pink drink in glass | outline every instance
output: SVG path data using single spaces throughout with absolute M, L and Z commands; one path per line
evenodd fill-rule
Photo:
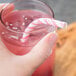
M 6 26 L 6 27 L 8 30 L 8 31 L 5 36 L 4 32 L 1 33 L 3 33 L 2 37 L 4 38 L 2 38 L 4 42 L 8 48 L 11 52 L 17 55 L 21 55 L 25 54 L 31 50 L 33 46 L 35 46 L 43 36 L 44 36 L 49 32 L 46 30 L 50 27 L 48 25 L 40 25 L 36 27 L 34 31 L 32 31 L 27 41 L 25 42 L 21 42 L 20 39 L 21 39 L 23 35 L 22 31 L 23 33 L 27 27 L 30 23 L 36 19 L 41 18 L 49 18 L 50 16 L 43 12 L 35 10 L 23 10 L 19 11 L 20 10 L 12 12 L 10 14 L 6 16 L 4 20 L 5 20 Z M 13 32 L 14 33 L 11 32 L 12 30 Z M 15 31 L 16 34 L 14 34 Z M 48 26 L 48 28 L 46 27 Z
M 31 50 L 44 36 L 50 32 L 52 32 L 50 26 L 48 25 L 40 25 L 35 28 L 31 33 L 30 31 L 30 35 L 27 41 L 23 42 L 22 43 L 20 39 L 22 38 L 23 34 L 23 33 L 29 24 L 33 21 L 39 18 L 52 18 L 53 16 L 39 10 L 29 9 L 25 10 L 16 10 L 11 12 L 6 15 L 1 16 L 3 17 L 3 21 L 1 20 L 3 24 L 4 25 L 0 25 L 1 29 L 0 27 L 0 35 L 2 40 L 6 46 L 9 50 L 10 51 L 15 54 L 18 55 L 24 55 L 31 51 Z M 33 74 L 32 76 L 52 76 L 53 71 L 54 57 L 54 52 L 55 52 L 53 49 L 52 55 L 50 55 L 46 61 L 42 64 L 41 64 L 39 68 L 37 68 L 37 69 Z M 2 13 L 5 14 L 5 11 Z

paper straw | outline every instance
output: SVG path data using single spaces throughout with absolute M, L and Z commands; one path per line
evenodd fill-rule
M 31 31 L 33 31 L 35 27 L 39 26 L 39 24 L 45 25 L 43 24 L 50 25 L 61 28 L 65 28 L 67 25 L 67 23 L 65 22 L 61 22 L 63 21 L 56 20 L 52 18 L 53 19 L 49 18 L 40 18 L 33 21 L 33 22 L 29 24 L 29 25 L 25 30 L 21 39 L 21 42 L 25 42 L 29 37 Z

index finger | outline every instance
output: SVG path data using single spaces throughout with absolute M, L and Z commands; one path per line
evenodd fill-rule
M 0 3 L 0 13 L 2 9 L 4 7 L 5 3 Z
M 8 14 L 12 11 L 14 10 L 14 4 L 12 3 L 0 3 L 0 13 L 2 9 L 4 9 L 3 13 L 3 17 L 4 16 Z

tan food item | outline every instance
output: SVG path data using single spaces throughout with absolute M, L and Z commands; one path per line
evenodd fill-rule
M 58 42 L 57 40 L 56 52 L 55 63 L 54 72 L 54 76 L 76 76 L 76 23 L 71 23 L 73 24 L 70 24 L 67 30 L 60 30 L 58 31 L 59 37 Z

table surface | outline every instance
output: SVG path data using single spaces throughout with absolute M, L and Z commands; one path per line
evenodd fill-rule
M 56 19 L 65 21 L 69 23 L 76 21 L 76 0 L 40 0 L 46 3 L 53 9 L 55 16 Z M 10 2 L 14 0 L 0 0 L 0 3 Z

